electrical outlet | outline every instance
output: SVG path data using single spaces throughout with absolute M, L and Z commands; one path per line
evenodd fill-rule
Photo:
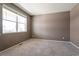
M 64 39 L 64 37 L 61 38 Z

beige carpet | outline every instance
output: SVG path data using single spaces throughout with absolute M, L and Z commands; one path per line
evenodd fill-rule
M 50 40 L 42 39 L 31 39 L 27 40 L 23 42 L 22 41 L 22 45 L 21 43 L 16 45 L 1 52 L 0 51 L 0 55 L 5 56 L 76 56 L 74 55 L 78 56 L 77 55 L 79 56 L 79 49 L 78 49 L 69 42 L 61 41 Z

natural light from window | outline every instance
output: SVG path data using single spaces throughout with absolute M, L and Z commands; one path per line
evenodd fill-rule
M 27 17 L 24 17 L 13 12 L 5 8 L 3 8 L 3 20 L 2 21 L 3 33 L 7 33 L 20 32 L 27 32 Z

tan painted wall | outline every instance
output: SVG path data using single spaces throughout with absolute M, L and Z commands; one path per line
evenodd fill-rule
M 26 40 L 31 37 L 31 16 L 30 16 L 26 13 L 20 9 L 16 6 L 12 4 L 5 4 L 9 7 L 12 8 L 26 16 L 27 16 L 27 32 L 14 33 L 4 34 L 0 35 L 0 51 L 12 46 L 16 44 L 25 40 Z M 2 21 L 2 4 L 0 4 L 0 15 Z M 2 26 L 0 26 L 0 30 L 1 30 L 3 29 L 1 28 Z M 1 25 L 1 21 L 0 23 Z M 3 31 L 0 31 L 1 32 Z
M 75 44 L 79 46 L 79 4 L 77 4 L 70 12 L 70 40 Z
M 58 40 L 69 40 L 70 38 L 70 13 L 68 12 L 61 12 L 52 14 L 43 15 L 33 16 L 32 23 L 32 29 L 33 33 L 32 31 L 32 37 L 39 38 L 47 39 Z M 61 38 L 64 37 L 64 39 Z

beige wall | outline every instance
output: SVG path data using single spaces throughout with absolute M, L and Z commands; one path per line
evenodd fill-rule
M 25 40 L 26 40 L 31 37 L 31 16 L 30 16 L 26 13 L 16 6 L 12 4 L 5 4 L 9 7 L 12 8 L 17 11 L 21 13 L 17 13 L 20 14 L 24 14 L 22 15 L 27 16 L 27 32 L 14 33 L 4 34 L 0 35 L 0 51 L 12 46 L 16 44 Z M 0 15 L 2 21 L 2 6 L 4 5 L 0 4 Z M 2 29 L 2 24 L 1 23 L 3 22 L 0 22 L 1 26 L 0 24 L 0 30 L 3 30 Z M 0 31 L 1 34 L 2 31 Z
M 70 12 L 70 40 L 75 44 L 79 46 L 79 4 L 77 4 Z
M 32 37 L 39 38 L 47 39 L 58 40 L 69 40 L 70 38 L 70 13 L 68 12 L 60 12 L 58 13 L 51 14 L 43 15 L 33 16 L 32 23 Z M 61 38 L 64 37 L 64 39 Z

